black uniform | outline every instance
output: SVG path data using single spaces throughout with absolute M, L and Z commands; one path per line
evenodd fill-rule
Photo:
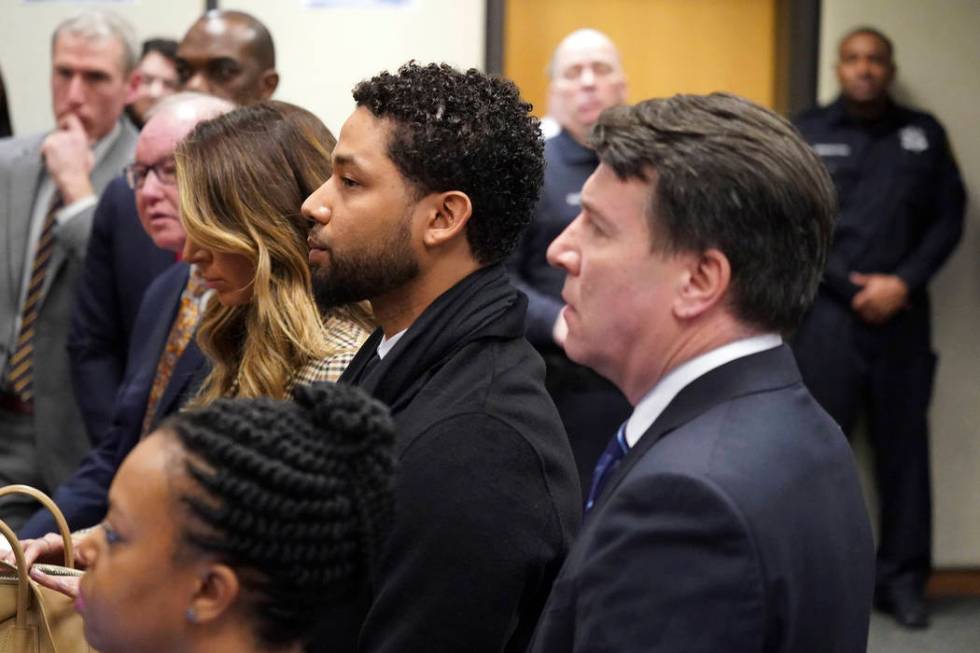
M 551 243 L 579 213 L 581 188 L 599 163 L 596 153 L 576 142 L 565 130 L 545 142 L 546 169 L 542 192 L 533 220 L 519 248 L 509 262 L 513 282 L 529 298 L 526 337 L 545 359 L 547 370 L 547 389 L 557 407 L 574 453 L 583 491 L 587 493 L 596 461 L 617 428 L 630 415 L 630 407 L 626 399 L 615 386 L 589 369 L 570 361 L 552 339 L 553 326 L 564 303 L 561 297 L 566 272 L 548 264 L 545 253 Z
M 812 393 L 848 434 L 861 410 L 867 411 L 881 510 L 877 579 L 878 588 L 907 586 L 921 592 L 931 564 L 931 506 L 927 435 L 927 417 L 936 361 L 930 342 L 930 316 L 926 285 L 953 250 L 961 236 L 965 202 L 964 188 L 943 129 L 932 116 L 891 103 L 885 113 L 875 121 L 860 121 L 848 115 L 840 98 L 831 105 L 808 112 L 796 120 L 796 125 L 828 167 L 839 195 L 839 219 L 819 296 L 794 339 L 794 348 L 804 378 Z M 851 301 L 860 289 L 848 280 L 851 272 L 893 274 L 901 278 L 909 288 L 908 306 L 881 326 L 867 324 L 851 308 Z

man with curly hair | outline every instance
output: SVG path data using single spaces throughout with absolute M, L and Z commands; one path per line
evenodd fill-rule
M 340 381 L 362 387 L 393 408 L 397 437 L 396 516 L 356 632 L 326 634 L 316 639 L 333 650 L 390 651 L 524 651 L 546 596 L 580 520 L 580 493 L 573 458 L 558 415 L 544 388 L 544 363 L 523 336 L 527 299 L 510 285 L 503 264 L 530 219 L 542 179 L 543 155 L 538 123 L 512 83 L 471 70 L 461 73 L 446 65 L 408 63 L 395 74 L 383 73 L 355 87 L 357 108 L 344 124 L 333 157 L 334 175 L 304 203 L 303 213 L 314 222 L 309 241 L 316 294 L 325 306 L 370 299 L 380 326 L 364 345 Z

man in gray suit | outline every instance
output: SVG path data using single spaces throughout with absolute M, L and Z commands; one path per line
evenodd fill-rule
M 45 490 L 55 487 L 68 476 L 92 444 L 88 439 L 71 386 L 66 341 L 76 278 L 81 269 L 95 205 L 104 186 L 131 160 L 137 134 L 122 117 L 124 106 L 134 91 L 133 76 L 137 50 L 132 28 L 112 12 L 88 11 L 60 23 L 52 37 L 52 106 L 57 126 L 53 132 L 0 141 L 0 246 L 3 252 L 0 287 L 0 483 L 25 482 Z M 30 505 L 7 503 L 1 512 L 5 521 L 16 525 L 32 510 Z

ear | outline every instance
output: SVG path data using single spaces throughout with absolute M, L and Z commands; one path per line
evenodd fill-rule
M 713 248 L 700 253 L 682 254 L 678 255 L 687 258 L 686 270 L 675 300 L 675 315 L 680 319 L 694 319 L 704 314 L 724 300 L 731 282 L 731 266 L 725 254 L 717 249 Z
M 227 614 L 241 592 L 240 584 L 236 572 L 225 564 L 211 563 L 204 569 L 195 592 L 188 607 L 188 619 L 192 616 L 194 623 L 200 624 L 212 622 Z
M 130 75 L 127 84 L 125 104 L 128 105 L 136 100 L 138 92 L 142 79 L 140 72 L 135 69 Z
M 469 196 L 460 191 L 449 191 L 441 193 L 434 194 L 425 201 L 432 203 L 427 212 L 423 243 L 428 248 L 435 248 L 453 240 L 463 234 L 466 225 L 472 214 L 472 205 Z
M 275 69 L 270 68 L 264 71 L 261 75 L 259 83 L 259 86 L 263 100 L 267 100 L 272 96 L 279 84 L 279 75 Z

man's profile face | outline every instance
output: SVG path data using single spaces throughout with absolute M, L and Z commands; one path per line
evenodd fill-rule
M 145 168 L 146 175 L 141 184 L 135 190 L 137 209 L 142 226 L 157 247 L 177 253 L 183 249 L 186 235 L 179 216 L 179 192 L 173 175 L 175 170 L 174 152 L 179 141 L 190 131 L 194 124 L 176 119 L 172 112 L 162 112 L 152 117 L 141 132 L 136 149 L 134 163 Z
M 674 294 L 684 278 L 686 256 L 653 252 L 647 212 L 651 196 L 651 182 L 635 179 L 624 181 L 618 178 L 610 167 L 602 163 L 583 186 L 581 212 L 548 248 L 547 257 L 550 264 L 567 272 L 561 299 L 567 304 L 562 312 L 568 328 L 564 348 L 570 358 L 595 370 L 618 385 L 635 361 L 650 359 L 635 356 L 636 346 L 647 347 L 643 334 L 657 333 L 656 346 L 669 351 L 673 327 L 671 305 Z
M 367 108 L 357 108 L 344 124 L 334 151 L 332 176 L 303 203 L 302 213 L 313 222 L 308 242 L 310 246 L 309 260 L 314 273 L 314 290 L 318 303 L 325 308 L 367 299 L 373 300 L 398 290 L 418 275 L 419 269 L 413 234 L 414 219 L 418 201 L 415 190 L 404 178 L 388 155 L 388 139 L 392 124 L 388 120 L 376 118 Z
M 52 50 L 52 68 L 51 83 L 53 110 L 58 126 L 63 128 L 68 115 L 75 115 L 81 122 L 91 142 L 99 140 L 110 132 L 122 113 L 130 94 L 130 76 L 124 70 L 124 48 L 122 43 L 116 38 L 88 39 L 65 31 L 57 37 Z
M 269 78 L 270 71 L 263 69 L 252 50 L 254 31 L 239 21 L 222 17 L 206 16 L 193 25 L 179 45 L 176 60 L 177 71 L 183 90 L 200 92 L 228 99 L 240 104 L 247 104 L 270 98 L 276 86 Z
M 559 123 L 581 142 L 585 141 L 603 109 L 624 103 L 626 94 L 626 83 L 618 55 L 612 44 L 598 34 L 587 33 L 574 37 L 560 46 L 554 58 L 549 97 L 552 112 Z
M 873 34 L 859 32 L 844 41 L 840 47 L 837 72 L 842 94 L 847 99 L 858 104 L 878 101 L 884 97 L 894 76 L 894 66 L 887 44 Z

